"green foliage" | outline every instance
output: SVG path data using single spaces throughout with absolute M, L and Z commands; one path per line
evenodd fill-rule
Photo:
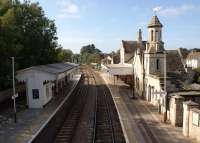
M 80 54 L 73 54 L 72 57 L 73 63 L 77 63 L 77 64 L 81 62 L 81 58 Z
M 62 48 L 57 48 L 59 47 L 57 42 L 56 27 L 54 21 L 50 20 L 45 16 L 44 12 L 38 3 L 31 3 L 28 1 L 22 2 L 15 0 L 14 4 L 11 0 L 0 0 L 0 90 L 4 89 L 11 86 L 11 81 L 12 77 L 11 72 L 12 71 L 11 66 L 11 60 L 8 58 L 12 56 L 16 57 L 16 70 L 29 67 L 34 65 L 47 64 L 55 62 L 64 61 L 69 60 L 72 52 L 68 50 L 62 50 Z
M 100 50 L 96 48 L 94 44 L 90 44 L 92 45 L 87 45 L 82 47 L 80 51 L 81 57 L 81 62 L 84 64 L 96 63 L 100 63 L 101 59 L 101 52 Z
M 63 61 L 68 62 L 72 62 L 72 60 L 73 52 L 69 49 L 65 49 L 59 48 L 58 51 L 58 60 L 60 61 L 62 61 L 65 62 Z
M 195 71 L 194 82 L 200 84 L 200 68 L 198 68 L 193 71 Z
M 200 75 L 197 80 L 197 84 L 198 82 L 200 85 Z

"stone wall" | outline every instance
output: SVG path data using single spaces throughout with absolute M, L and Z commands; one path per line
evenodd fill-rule
M 178 95 L 174 95 L 176 96 L 172 96 L 170 100 L 170 110 L 169 119 L 172 125 L 177 126 L 182 126 L 183 124 L 183 104 L 184 98 Z
M 196 139 L 199 141 L 200 141 L 200 113 L 199 104 L 196 103 L 191 101 L 186 101 L 188 102 L 184 102 L 183 106 L 184 110 L 183 117 L 183 132 L 184 136 L 185 136 Z

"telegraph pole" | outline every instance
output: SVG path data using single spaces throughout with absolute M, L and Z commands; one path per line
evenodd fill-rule
M 13 82 L 13 96 L 12 96 L 14 108 L 14 122 L 17 123 L 17 118 L 16 105 L 16 101 L 15 88 L 15 58 L 13 57 L 11 57 L 12 61 L 12 68 Z
M 166 64 L 167 60 L 166 62 L 167 58 L 166 60 L 166 54 L 167 54 L 165 50 L 164 55 L 164 96 L 165 100 L 164 98 L 165 109 L 163 110 L 165 110 L 164 115 L 164 122 L 168 121 L 167 120 L 167 99 L 168 101 L 167 94 L 167 84 L 166 86 L 167 82 L 166 83 L 167 73 Z

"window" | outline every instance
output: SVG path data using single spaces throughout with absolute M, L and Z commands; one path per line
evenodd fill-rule
M 151 30 L 151 41 L 153 41 L 153 30 Z
M 160 65 L 159 61 L 160 62 L 158 58 L 156 61 L 156 67 L 158 71 L 159 69 L 159 63 Z
M 159 35 L 157 34 L 159 34 L 157 30 L 156 29 L 155 37 L 156 35 L 155 40 L 158 41 L 159 37 Z
M 39 89 L 32 89 L 33 100 L 34 99 L 39 99 Z

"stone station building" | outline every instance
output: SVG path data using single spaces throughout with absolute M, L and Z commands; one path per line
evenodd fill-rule
M 154 105 L 158 107 L 160 113 L 163 114 L 163 120 L 171 122 L 172 125 L 177 126 L 183 126 L 183 134 L 188 128 L 191 130 L 187 131 L 187 136 L 197 138 L 191 129 L 195 128 L 195 131 L 200 134 L 199 127 L 200 118 L 199 109 L 190 110 L 190 102 L 194 103 L 196 108 L 198 103 L 200 103 L 200 88 L 187 88 L 191 83 L 192 76 L 191 70 L 185 66 L 186 64 L 186 58 L 188 53 L 184 53 L 182 49 L 172 50 L 166 50 L 164 47 L 164 43 L 162 39 L 162 30 L 163 26 L 156 15 L 152 17 L 152 18 L 148 27 L 148 37 L 146 42 L 142 38 L 142 31 L 140 30 L 138 31 L 137 40 L 133 41 L 122 40 L 122 45 L 120 49 L 120 64 L 116 65 L 106 65 L 105 68 L 109 74 L 123 78 L 122 74 L 131 79 L 134 91 L 134 95 L 137 95 L 142 98 L 148 101 Z M 194 125 L 192 122 L 193 118 L 197 118 L 195 120 L 199 125 L 194 127 Z M 199 114 L 194 117 L 192 112 L 196 112 Z M 112 71 L 118 71 L 114 75 Z M 124 72 L 129 70 L 129 73 Z M 187 109 L 186 105 L 189 106 Z

